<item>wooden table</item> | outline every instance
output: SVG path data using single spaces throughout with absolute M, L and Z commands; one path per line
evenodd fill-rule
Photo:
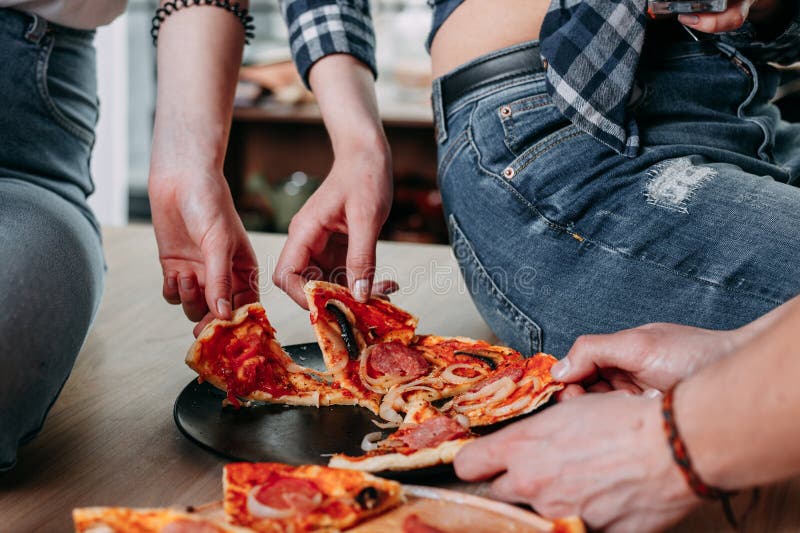
M 0 476 L 0 531 L 14 533 L 39 532 L 55 533 L 71 531 L 70 511 L 73 507 L 95 505 L 160 506 L 171 504 L 197 504 L 221 498 L 220 479 L 223 460 L 193 445 L 179 433 L 172 420 L 173 400 L 194 375 L 183 363 L 184 354 L 192 341 L 191 326 L 178 308 L 167 305 L 160 298 L 161 276 L 150 226 L 105 229 L 105 248 L 109 268 L 103 302 L 94 327 L 70 377 L 40 436 L 21 450 L 17 468 Z M 491 333 L 474 308 L 447 247 L 383 243 L 379 247 L 379 264 L 395 266 L 394 276 L 405 289 L 393 301 L 420 316 L 420 331 L 491 339 Z M 768 490 L 748 531 L 800 531 L 800 482 Z M 263 301 L 284 345 L 314 340 L 305 313 L 271 285 L 264 290 Z M 725 531 L 720 513 L 715 506 L 703 508 L 678 528 L 682 531 Z M 253 243 L 265 270 L 272 269 L 285 237 L 272 235 L 253 235 Z M 479 493 L 484 486 L 449 482 L 450 487 Z

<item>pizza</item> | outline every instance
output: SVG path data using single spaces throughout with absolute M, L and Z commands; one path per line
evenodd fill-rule
M 529 413 L 548 401 L 553 393 L 564 387 L 552 378 L 549 371 L 556 359 L 548 354 L 536 354 L 527 359 L 511 348 L 490 345 L 485 342 L 462 337 L 448 338 L 429 335 L 416 337 L 408 346 L 383 349 L 383 345 L 376 345 L 361 356 L 371 358 L 365 363 L 368 369 L 373 366 L 372 358 L 377 354 L 388 361 L 379 363 L 387 368 L 403 368 L 404 361 L 411 358 L 406 352 L 414 351 L 427 362 L 428 372 L 414 381 L 393 384 L 382 398 L 378 413 L 386 422 L 375 423 L 383 429 L 399 425 L 398 430 L 385 438 L 379 431 L 365 435 L 362 446 L 366 453 L 358 458 L 336 453 L 328 465 L 374 472 L 385 470 L 412 470 L 451 462 L 460 448 L 475 437 L 469 428 L 494 424 Z M 438 410 L 432 403 L 446 398 L 452 398 Z
M 347 531 L 357 533 L 443 533 L 515 531 L 521 533 L 541 533 L 545 532 L 584 533 L 582 522 L 577 517 L 551 521 L 518 507 L 464 493 L 426 486 L 403 485 L 362 472 L 312 465 L 296 466 L 274 463 L 233 463 L 225 466 L 222 478 L 223 500 L 194 507 L 137 509 L 121 507 L 92 507 L 73 509 L 73 521 L 76 533 L 332 533 Z M 439 416 L 420 405 L 415 416 L 425 424 Z
M 299 365 L 280 347 L 262 305 L 255 303 L 237 309 L 231 321 L 213 320 L 202 332 L 189 351 L 186 361 L 198 373 L 200 378 L 227 392 L 226 402 L 237 406 L 242 402 L 260 401 L 304 406 L 359 405 L 369 409 L 383 420 L 375 420 L 376 426 L 390 433 L 370 432 L 362 442 L 363 456 L 354 457 L 336 453 L 328 464 L 370 472 L 417 469 L 451 462 L 460 447 L 475 437 L 470 428 L 490 425 L 533 412 L 564 386 L 551 377 L 550 369 L 557 359 L 543 352 L 526 357 L 513 349 L 467 338 L 416 334 L 417 318 L 383 299 L 373 298 L 364 304 L 355 300 L 346 287 L 321 281 L 310 281 L 304 286 L 310 312 L 310 320 L 320 346 L 327 371 L 322 373 Z
M 363 447 L 368 451 L 363 455 L 354 457 L 336 453 L 330 460 L 329 465 L 334 467 L 356 469 L 370 472 L 400 470 L 411 470 L 451 463 L 461 447 L 476 437 L 463 421 L 443 414 L 429 402 L 424 400 L 416 400 L 409 407 L 403 422 L 398 429 L 384 439 L 378 440 L 383 435 L 379 432 L 366 435 Z
M 293 466 L 276 463 L 234 463 L 226 465 L 223 476 L 224 506 L 225 512 L 232 524 L 250 528 L 262 532 L 275 532 L 336 531 L 348 528 L 368 518 L 384 512 L 402 503 L 405 499 L 398 483 L 353 470 L 344 470 L 315 465 Z
M 271 325 L 261 304 L 253 303 L 237 309 L 230 320 L 214 320 L 207 325 L 190 348 L 186 357 L 186 364 L 198 373 L 200 382 L 206 381 L 227 393 L 226 403 L 238 407 L 242 401 L 255 401 L 297 405 L 315 406 L 336 404 L 343 405 L 358 405 L 358 398 L 344 388 L 331 386 L 325 375 L 297 364 L 283 350 L 275 337 L 275 331 Z
M 309 308 L 311 323 L 323 353 L 325 363 L 335 382 L 358 398 L 360 404 L 377 413 L 381 392 L 361 379 L 360 374 L 362 355 L 368 348 L 384 344 L 399 351 L 415 337 L 417 318 L 387 301 L 373 296 L 367 303 L 358 302 L 346 287 L 322 281 L 309 281 L 304 288 Z M 410 381 L 428 371 L 425 363 L 412 353 L 408 353 L 407 375 L 402 376 L 403 380 Z
M 548 401 L 552 394 L 564 388 L 563 383 L 558 382 L 550 375 L 550 368 L 558 361 L 552 356 L 541 352 L 525 359 L 505 362 L 499 366 L 488 376 L 472 386 L 470 390 L 456 396 L 442 407 L 442 411 L 449 416 L 465 416 L 470 427 L 485 426 L 497 423 L 529 413 Z
M 72 514 L 76 533 L 252 533 L 252 530 L 229 524 L 222 514 L 203 510 L 170 508 L 136 509 L 120 507 L 89 507 L 74 509 Z
M 398 411 L 405 412 L 404 406 L 411 401 L 422 399 L 432 402 L 467 391 L 478 382 L 488 377 L 500 363 L 523 360 L 523 355 L 510 348 L 493 346 L 486 342 L 462 337 L 443 337 L 431 335 L 418 336 L 407 346 L 390 348 L 387 344 L 376 345 L 362 355 L 361 365 L 365 368 L 360 372 L 366 383 L 375 378 L 376 368 L 386 371 L 382 378 L 401 372 L 408 367 L 411 353 L 424 363 L 425 374 L 415 374 L 416 379 L 410 382 L 398 381 L 385 383 L 386 388 L 379 407 L 379 415 L 390 424 L 398 425 L 403 419 Z

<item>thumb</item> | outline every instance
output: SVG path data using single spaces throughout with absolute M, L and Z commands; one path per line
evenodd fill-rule
M 366 302 L 370 297 L 375 268 L 376 256 L 375 248 L 380 225 L 373 221 L 360 221 L 356 220 L 348 226 L 349 234 L 347 256 L 347 276 L 351 291 L 357 301 Z
M 625 346 L 624 341 L 624 332 L 605 335 L 583 335 L 577 338 L 566 357 L 551 367 L 551 374 L 554 378 L 564 382 L 573 383 L 586 381 L 595 377 L 599 368 L 615 367 L 624 370 L 631 370 L 626 363 L 624 355 Z
M 205 293 L 206 301 L 209 309 L 216 318 L 227 319 L 231 318 L 232 314 L 231 294 L 232 290 L 232 259 L 230 250 L 226 247 L 210 247 L 204 254 L 206 274 Z

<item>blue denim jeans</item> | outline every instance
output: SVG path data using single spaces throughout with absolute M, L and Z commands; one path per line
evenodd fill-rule
M 708 42 L 676 42 L 646 50 L 638 73 L 636 99 L 630 103 L 641 130 L 643 149 L 637 158 L 624 158 L 572 125 L 554 108 L 546 91 L 543 71 L 516 77 L 471 91 L 443 108 L 438 79 L 434 84 L 434 109 L 439 135 L 439 179 L 454 252 L 477 308 L 502 341 L 527 354 L 541 350 L 563 357 L 579 334 L 604 333 L 653 322 L 672 322 L 717 329 L 737 328 L 800 293 L 800 190 L 795 186 L 800 176 L 800 126 L 782 122 L 776 107 L 768 102 L 774 96 L 780 73 L 766 65 L 755 65 L 733 50 Z M 538 45 L 534 41 L 495 53 Z
M 94 187 L 88 169 L 98 112 L 92 32 L 72 30 L 51 25 L 40 18 L 7 9 L 0 9 L 0 200 L 0 380 L 0 472 L 15 465 L 18 446 L 37 435 L 50 408 L 69 375 L 98 306 L 102 290 L 104 265 L 98 225 L 85 200 Z

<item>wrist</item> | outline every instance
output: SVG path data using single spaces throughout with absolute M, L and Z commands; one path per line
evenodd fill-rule
M 650 442 L 650 447 L 653 455 L 651 472 L 663 488 L 663 494 L 665 498 L 688 508 L 692 507 L 700 503 L 700 499 L 696 496 L 688 484 L 675 461 L 665 431 L 660 398 L 649 400 L 645 418 L 645 423 Z
M 731 453 L 721 453 L 718 439 L 713 430 L 709 431 L 710 424 L 705 423 L 703 415 L 705 411 L 706 403 L 709 399 L 702 389 L 704 385 L 696 379 L 692 379 L 679 383 L 675 388 L 673 394 L 673 409 L 674 423 L 679 431 L 687 452 L 691 459 L 693 470 L 706 485 L 726 490 L 736 489 L 731 480 Z
M 362 158 L 366 157 L 374 161 L 378 162 L 382 161 L 388 164 L 391 160 L 391 151 L 388 142 L 382 129 L 380 126 L 376 127 L 369 126 L 364 128 L 353 128 L 359 131 L 356 133 L 350 133 L 343 137 L 337 137 L 335 141 L 332 135 L 332 146 L 335 158 L 340 159 L 356 157 Z
M 192 190 L 230 190 L 227 181 L 221 171 L 211 167 L 198 164 L 186 165 L 178 165 L 170 164 L 162 167 L 151 165 L 147 187 L 151 200 L 162 200 L 171 203 Z

